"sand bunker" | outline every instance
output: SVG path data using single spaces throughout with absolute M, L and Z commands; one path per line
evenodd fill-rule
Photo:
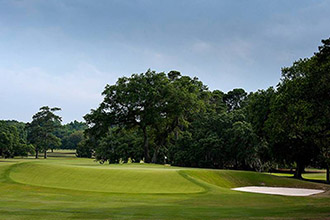
M 295 188 L 275 187 L 267 187 L 261 186 L 263 187 L 255 186 L 250 186 L 246 187 L 232 188 L 232 190 L 246 192 L 260 193 L 267 194 L 277 195 L 294 196 L 308 196 L 324 192 L 324 190 L 307 189 L 299 188 Z

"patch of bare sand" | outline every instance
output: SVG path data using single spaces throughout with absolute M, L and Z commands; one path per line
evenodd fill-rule
M 232 188 L 232 190 L 245 192 L 249 192 L 267 194 L 277 195 L 294 196 L 308 196 L 316 194 L 322 193 L 325 191 L 323 190 L 308 189 L 298 188 L 276 187 L 269 187 L 261 186 L 263 187 L 255 186 L 248 186 L 246 187 Z

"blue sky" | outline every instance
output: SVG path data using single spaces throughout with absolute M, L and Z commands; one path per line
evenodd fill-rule
M 279 0 L 274 1 L 256 0 L 214 0 L 169 0 L 165 1 L 161 0 L 104 0 L 90 1 L 60 0 L 0 0 L 0 119 L 14 119 L 22 121 L 30 121 L 33 114 L 43 105 L 62 107 L 61 115 L 64 121 L 79 120 L 92 108 L 96 108 L 102 100 L 101 92 L 106 84 L 113 84 L 118 77 L 144 72 L 149 68 L 158 72 L 176 70 L 185 75 L 196 76 L 211 88 L 226 91 L 239 87 L 249 91 L 254 91 L 276 85 L 279 81 L 282 67 L 291 65 L 297 59 L 312 56 L 320 44 L 320 40 L 330 37 L 330 1 L 322 0 L 309 1 Z

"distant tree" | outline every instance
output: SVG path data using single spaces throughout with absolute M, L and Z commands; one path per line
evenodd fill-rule
M 214 111 L 219 114 L 220 114 L 227 110 L 226 109 L 227 107 L 225 101 L 224 103 L 224 98 L 225 94 L 221 91 L 217 90 L 213 90 L 215 91 L 210 92 L 210 96 L 208 102 L 207 100 L 207 104 L 206 111 Z
M 245 102 L 246 97 L 247 99 L 247 94 L 244 89 L 240 88 L 237 88 L 230 91 L 228 93 L 224 94 L 223 99 L 226 104 L 228 108 L 228 111 L 232 111 L 236 109 L 238 109 L 244 106 Z
M 12 144 L 10 136 L 11 135 L 6 132 L 2 131 L 1 133 L 0 131 L 0 153 L 3 158 L 10 157 L 12 156 L 12 153 L 11 153 L 13 149 L 12 148 Z
M 64 125 L 62 126 L 64 127 L 71 133 L 75 132 L 76 131 L 84 131 L 87 127 L 86 123 L 84 122 L 80 122 L 76 120 L 74 120 L 74 121 Z
M 266 90 L 259 90 L 256 92 L 249 94 L 247 99 L 245 108 L 247 121 L 252 125 L 253 130 L 256 135 L 256 138 L 259 139 L 258 142 L 257 152 L 258 156 L 255 157 L 259 159 L 260 169 L 265 170 L 271 169 L 274 164 L 274 158 L 272 154 L 271 148 L 269 146 L 269 137 L 267 132 L 266 123 L 268 119 L 271 112 L 271 104 L 276 95 L 276 91 L 271 87 Z
M 79 157 L 91 158 L 93 155 L 93 147 L 92 147 L 94 143 L 93 142 L 91 139 L 83 139 L 82 141 L 78 143 L 76 151 L 76 156 Z
M 87 127 L 86 123 L 74 120 L 74 121 L 63 125 L 62 126 L 60 122 L 58 122 L 58 126 L 57 124 L 56 129 L 53 133 L 55 136 L 61 139 L 61 145 L 56 147 L 63 149 L 76 149 L 78 142 L 73 140 L 77 138 L 77 135 L 71 136 L 73 133 L 79 132 L 77 133 L 81 140 L 82 133 L 87 129 Z M 53 151 L 53 148 L 50 149 Z
M 246 109 L 247 117 L 248 121 L 251 123 L 256 134 L 261 138 L 265 140 L 267 139 L 267 134 L 265 130 L 265 123 L 269 117 L 269 116 L 271 109 L 270 107 L 272 99 L 276 96 L 275 91 L 272 86 L 266 90 L 259 90 L 256 92 L 249 94 L 247 101 Z
M 220 168 L 253 169 L 259 169 L 256 162 L 259 143 L 253 130 L 251 124 L 245 121 L 245 117 L 242 111 L 236 110 L 228 113 L 224 110 L 221 114 L 214 111 L 210 111 L 203 113 L 196 114 L 190 125 L 182 134 L 178 139 L 177 142 L 173 142 L 169 150 L 169 161 L 176 165 L 197 167 Z
M 258 146 L 257 137 L 253 131 L 251 124 L 247 122 L 243 121 L 237 121 L 232 124 L 232 128 L 228 131 L 229 135 L 229 143 L 228 145 L 231 156 L 229 158 L 233 158 L 233 164 L 236 169 L 238 168 L 245 169 L 249 169 L 253 168 L 254 164 L 256 158 L 257 148 Z
M 79 130 L 77 131 L 76 131 L 67 136 L 64 136 L 62 139 L 62 144 L 61 148 L 64 149 L 76 149 L 79 143 L 84 139 L 84 135 L 83 131 Z
M 143 142 L 143 138 L 142 137 L 137 129 L 129 130 L 123 129 L 116 127 L 118 128 L 112 128 L 109 132 L 106 137 L 103 137 L 98 148 L 96 148 L 95 153 L 95 158 L 102 163 L 107 161 L 110 163 L 117 163 L 121 161 L 127 162 L 130 159 L 138 162 L 143 159 L 144 153 L 142 146 Z
M 26 144 L 26 133 L 22 126 L 25 123 L 21 123 L 14 121 L 0 121 L 0 156 L 7 158 L 17 156 L 27 156 L 28 154 L 33 152 L 32 146 Z
M 232 119 L 229 114 L 225 112 L 218 114 L 215 112 L 211 112 L 209 113 L 199 114 L 195 118 L 188 130 L 191 134 L 191 137 L 185 136 L 192 139 L 189 142 L 180 142 L 182 143 L 186 143 L 190 153 L 195 156 L 193 162 L 193 166 L 200 167 L 218 168 L 222 168 L 227 167 L 230 162 L 229 145 L 229 136 L 228 132 L 232 125 Z
M 15 120 L 4 120 L 6 121 L 2 121 L 2 122 L 5 126 L 10 127 L 10 126 L 15 127 L 18 133 L 20 141 L 26 143 L 27 137 L 26 124 L 23 122 L 19 122 Z
M 38 155 L 41 150 L 44 152 L 44 158 L 47 158 L 47 150 L 55 146 L 59 146 L 61 144 L 60 139 L 53 134 L 53 133 L 61 122 L 61 117 L 57 116 L 54 112 L 61 110 L 61 109 L 56 107 L 54 108 L 50 108 L 47 106 L 40 107 L 40 111 L 35 114 L 32 118 L 33 118 L 32 122 L 27 124 L 28 132 L 28 138 L 29 142 L 35 146 L 36 158 L 38 158 Z

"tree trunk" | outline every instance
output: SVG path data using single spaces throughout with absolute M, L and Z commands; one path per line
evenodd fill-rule
M 151 162 L 153 163 L 157 163 L 158 154 L 160 147 L 159 146 L 157 147 L 156 148 L 154 152 L 153 155 Z
M 294 176 L 294 178 L 301 179 L 302 179 L 302 174 L 304 171 L 305 166 L 304 165 L 303 163 L 297 162 L 297 165 L 296 170 Z
M 45 150 L 44 153 L 44 159 L 47 159 L 47 150 Z
M 158 161 L 158 156 L 160 148 L 165 146 L 165 142 L 166 140 L 167 134 L 163 134 L 161 138 L 157 138 L 161 141 L 159 141 L 157 146 L 154 152 L 152 159 L 152 163 L 156 163 L 158 162 L 157 159 Z M 165 161 L 160 162 L 162 163 Z
M 35 158 L 38 159 L 39 153 L 39 152 L 36 148 L 36 153 Z
M 235 160 L 234 169 L 238 169 L 238 161 L 236 157 Z
M 51 148 L 51 149 L 52 154 L 54 149 L 52 148 Z
M 329 169 L 330 171 L 329 166 L 329 164 L 326 169 L 326 182 L 329 183 L 330 183 L 330 174 L 328 173 L 330 173 Z
M 150 163 L 150 160 L 149 147 L 148 139 L 147 130 L 146 128 L 143 128 L 144 138 L 144 158 L 145 156 L 144 160 L 146 160 L 143 162 Z

